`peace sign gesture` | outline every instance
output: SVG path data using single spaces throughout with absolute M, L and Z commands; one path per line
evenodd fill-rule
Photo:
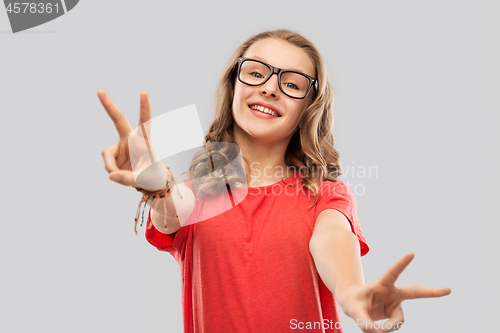
M 391 266 L 380 278 L 363 285 L 356 285 L 345 289 L 342 293 L 343 302 L 342 307 L 343 311 L 350 317 L 354 319 L 362 331 L 366 333 L 378 333 L 394 331 L 402 327 L 404 320 L 403 311 L 401 307 L 401 301 L 419 298 L 428 298 L 441 297 L 450 294 L 450 288 L 445 288 L 429 287 L 417 285 L 405 286 L 396 286 L 394 285 L 398 277 L 414 258 L 414 253 L 408 253 Z M 381 320 L 386 318 L 390 319 L 382 324 L 375 325 L 374 321 Z
M 109 116 L 113 122 L 119 135 L 119 141 L 103 150 L 102 155 L 105 165 L 105 169 L 109 174 L 109 179 L 126 186 L 137 186 L 151 190 L 156 190 L 165 188 L 166 184 L 166 173 L 162 163 L 154 163 L 153 161 L 155 154 L 149 144 L 148 139 L 150 136 L 149 128 L 143 125 L 151 119 L 151 112 L 148 93 L 145 91 L 141 92 L 140 99 L 140 114 L 138 127 L 138 131 L 134 131 L 123 113 L 113 102 L 104 90 L 100 89 L 97 93 L 98 97 Z M 137 171 L 145 169 L 152 165 L 147 171 L 141 173 L 140 184 L 136 182 L 133 170 Z M 134 153 L 132 162 L 129 152 L 131 147 Z

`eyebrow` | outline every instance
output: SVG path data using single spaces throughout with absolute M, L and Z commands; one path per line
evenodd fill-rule
M 307 74 L 305 70 L 293 68 L 284 68 L 282 69 L 289 70 L 297 71 L 303 73 L 304 73 L 308 75 L 313 77 L 313 75 Z M 258 56 L 253 56 L 252 58 L 268 63 L 269 63 L 268 61 Z M 276 67 L 275 65 L 274 67 Z

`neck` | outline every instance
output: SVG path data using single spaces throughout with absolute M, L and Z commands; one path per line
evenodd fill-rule
M 247 176 L 248 187 L 257 187 L 270 185 L 289 177 L 293 175 L 293 170 L 288 167 L 285 162 L 285 158 L 286 150 L 291 139 L 291 136 L 285 140 L 274 142 L 267 141 L 263 139 L 257 140 L 251 137 L 237 125 L 235 123 L 234 132 L 234 138 L 240 149 L 243 157 L 249 162 L 249 168 Z

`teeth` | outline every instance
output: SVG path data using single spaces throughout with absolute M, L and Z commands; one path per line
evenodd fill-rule
M 271 110 L 267 109 L 269 108 L 264 108 L 263 106 L 257 105 L 253 105 L 249 107 L 251 108 L 271 115 L 278 117 L 280 116 L 275 112 Z

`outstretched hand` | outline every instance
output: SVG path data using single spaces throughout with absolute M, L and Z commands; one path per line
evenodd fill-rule
M 350 317 L 354 319 L 362 331 L 366 333 L 378 333 L 394 331 L 402 327 L 404 320 L 403 311 L 401 305 L 402 301 L 419 298 L 428 298 L 441 297 L 450 294 L 450 288 L 429 287 L 417 285 L 403 286 L 396 286 L 394 285 L 398 277 L 414 258 L 414 253 L 408 253 L 391 266 L 380 278 L 363 285 L 357 285 L 346 288 L 339 297 L 342 301 L 341 305 L 344 312 Z M 377 325 L 373 322 L 384 319 L 389 319 L 385 322 Z

